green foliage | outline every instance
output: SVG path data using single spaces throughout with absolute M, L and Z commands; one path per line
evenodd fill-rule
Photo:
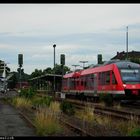
M 30 78 L 30 79 L 36 77 L 41 76 L 43 72 L 42 71 L 42 70 L 35 69 L 35 71 L 31 73 Z
M 19 96 L 21 96 L 27 98 L 33 98 L 31 97 L 35 96 L 36 93 L 33 88 L 30 88 L 26 89 L 21 89 L 21 93 L 20 91 Z
M 140 128 L 138 128 L 134 129 L 131 133 L 130 136 L 140 136 Z
M 9 79 L 8 86 L 8 87 L 12 89 L 16 87 L 16 83 L 18 82 L 18 77 L 16 72 L 13 72 L 9 73 L 14 75 Z
M 55 74 L 62 75 L 62 65 L 60 65 L 56 64 L 55 67 L 55 69 L 53 67 L 53 72 L 55 70 Z M 66 66 L 63 66 L 63 73 L 64 75 L 67 71 L 71 71 L 69 70 L 71 69 Z
M 61 75 L 62 74 L 62 66 L 57 64 L 55 65 L 55 69 L 54 68 L 52 69 L 49 67 L 43 70 L 44 71 L 36 69 L 35 70 L 35 71 L 31 73 L 30 78 L 30 79 L 36 77 L 46 74 L 53 74 L 54 73 L 54 69 L 55 70 L 55 74 Z M 63 72 L 64 70 L 64 74 L 68 71 L 70 71 L 70 68 L 66 66 L 63 67 L 64 68 Z
M 37 98 L 33 100 L 32 101 L 33 106 L 39 107 L 40 106 L 48 106 L 48 108 L 53 100 L 53 98 L 49 96 L 42 98 Z
M 103 94 L 103 93 L 99 95 L 99 100 L 104 102 L 106 106 L 112 106 L 113 104 L 113 99 L 111 94 Z
M 74 115 L 75 111 L 74 110 L 74 106 L 70 103 L 66 101 L 62 101 L 61 105 L 60 103 L 60 108 L 62 112 L 67 114 L 70 115 Z
M 43 74 L 52 74 L 53 72 L 51 68 L 49 67 L 43 70 Z

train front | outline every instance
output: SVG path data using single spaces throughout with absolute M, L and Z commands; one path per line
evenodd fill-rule
M 140 66 L 139 64 L 127 61 L 126 62 L 122 62 L 117 64 L 119 69 L 123 85 L 122 85 L 124 89 L 125 93 L 125 95 L 129 97 L 131 96 L 136 97 L 140 96 Z

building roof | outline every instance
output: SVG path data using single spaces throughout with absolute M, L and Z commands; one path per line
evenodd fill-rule
M 112 58 L 111 57 L 111 61 L 113 59 L 116 59 L 125 60 L 125 59 L 127 55 L 127 53 L 123 51 L 121 52 L 117 52 L 116 56 L 115 56 Z M 140 52 L 138 51 L 130 51 L 132 52 L 128 52 L 128 56 L 129 58 L 136 57 L 140 58 Z
M 62 78 L 62 75 L 52 74 L 47 74 L 43 75 L 40 76 L 36 77 L 35 77 L 31 79 L 28 80 L 31 81 L 43 78 L 51 78 L 52 77 L 53 79 L 54 76 L 58 78 Z

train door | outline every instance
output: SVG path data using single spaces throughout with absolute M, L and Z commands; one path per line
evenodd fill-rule
M 98 94 L 97 93 L 98 86 L 97 81 L 97 73 L 95 73 L 94 76 L 94 95 Z

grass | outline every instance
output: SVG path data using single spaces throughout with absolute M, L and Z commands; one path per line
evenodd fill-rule
M 84 110 L 79 111 L 79 110 L 75 112 L 75 116 L 84 121 L 87 121 L 91 123 L 91 124 L 95 122 L 101 125 L 105 126 L 105 127 L 110 129 L 113 130 L 113 129 L 118 131 L 122 134 L 120 135 L 127 136 L 140 136 L 140 127 L 138 123 L 138 118 L 134 116 L 131 116 L 131 120 L 127 121 L 126 119 L 126 121 L 122 120 L 118 120 L 114 119 L 109 116 L 101 116 L 94 114 L 93 110 L 92 108 L 87 106 Z M 117 107 L 118 108 L 120 108 L 119 104 Z
M 115 129 L 119 131 L 123 136 L 130 136 L 132 134 L 134 135 L 135 133 L 135 129 L 136 131 L 139 127 L 139 126 L 137 122 L 137 118 L 134 117 L 133 119 L 128 121 L 126 120 L 127 121 L 121 120 L 116 120 L 108 116 L 104 117 L 106 116 L 102 117 L 97 117 L 96 120 L 99 124 L 104 125 L 107 127 L 111 129 Z M 137 133 L 136 133 L 137 135 L 139 134 Z M 140 134 L 139 135 L 140 137 Z
M 134 117 L 136 116 L 131 116 L 131 121 L 115 120 L 110 117 L 104 116 L 99 116 L 94 114 L 93 108 L 87 105 L 87 107 L 83 110 L 79 111 L 79 110 L 75 112 L 75 116 L 76 116 L 84 121 L 92 122 L 91 123 L 91 124 L 95 122 L 106 127 L 107 128 L 115 129 L 119 131 L 124 136 L 140 136 L 140 128 L 137 122 L 138 118 Z M 59 135 L 62 131 L 63 130 L 59 123 L 59 119 L 61 112 L 60 107 L 60 103 L 55 101 L 50 103 L 50 106 L 46 106 L 45 108 L 39 108 L 39 111 L 36 112 L 34 120 L 34 125 L 35 123 L 37 133 L 39 136 L 54 135 Z M 31 107 L 32 105 L 32 101 L 26 98 L 20 97 L 16 97 L 12 99 L 12 104 L 16 106 L 18 108 L 23 108 L 27 109 Z M 119 109 L 120 107 L 118 104 L 117 108 Z M 36 99 L 35 97 L 34 99 Z
M 52 101 L 49 107 L 49 108 L 52 112 L 56 114 L 60 114 L 61 112 L 60 107 L 60 103 L 56 101 L 53 102 Z
M 57 102 L 51 102 L 49 108 L 48 106 L 44 107 L 43 107 L 39 105 L 39 109 L 35 114 L 35 118 L 33 118 L 33 123 L 35 124 L 36 128 L 37 135 L 41 136 L 52 135 L 56 135 L 62 132 L 62 129 L 59 123 L 60 104 Z M 28 98 L 20 97 L 16 97 L 12 99 L 12 104 L 16 107 L 21 109 L 22 108 L 26 109 L 31 108 L 33 102 L 32 101 L 33 99 L 33 101 L 37 99 L 39 99 L 34 97 L 32 100 L 26 99 Z
M 95 119 L 95 114 L 93 112 L 93 108 L 92 108 L 89 106 L 87 106 L 84 110 L 78 111 L 80 110 L 76 111 L 75 116 L 76 116 L 81 119 L 89 122 L 93 122 Z
M 30 100 L 22 97 L 15 97 L 14 99 L 13 97 L 12 104 L 18 108 L 26 108 L 24 109 L 30 108 L 32 104 Z
M 36 112 L 34 123 L 36 127 L 37 134 L 40 136 L 52 135 L 60 133 L 62 130 L 62 129 L 59 124 L 58 120 L 56 118 L 53 113 L 49 113 L 48 110 L 49 109 L 44 109 L 40 108 L 40 110 Z
M 140 127 L 136 128 L 130 133 L 130 136 L 140 136 Z
M 139 128 L 139 126 L 137 122 L 138 121 L 132 120 L 128 120 L 130 121 L 120 121 L 116 124 L 116 128 L 119 130 L 121 130 L 119 131 L 123 133 L 121 134 L 124 134 L 126 136 L 130 136 L 133 131 Z M 140 137 L 140 134 L 139 135 Z

